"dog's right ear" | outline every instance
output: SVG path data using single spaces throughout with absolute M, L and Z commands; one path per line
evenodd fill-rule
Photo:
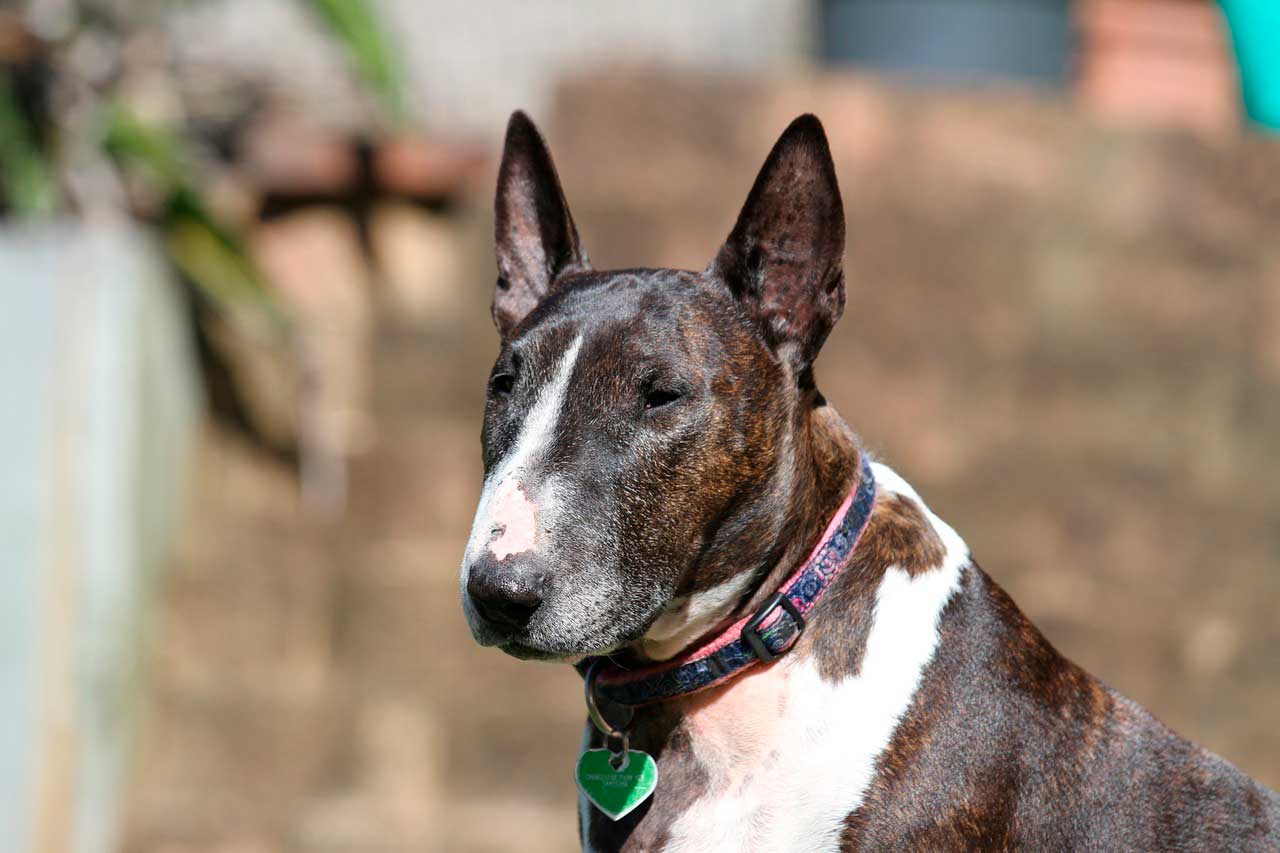
M 498 275 L 492 307 L 492 317 L 504 339 L 542 299 L 561 274 L 589 269 L 589 259 L 582 247 L 546 143 L 536 127 L 525 113 L 516 110 L 509 119 L 498 180 L 495 204 L 495 238 Z
M 792 367 L 795 376 L 803 379 L 844 308 L 846 295 L 843 261 L 845 218 L 830 149 L 820 121 L 810 113 L 793 120 L 772 149 L 751 190 L 731 234 L 708 270 L 721 279 L 756 322 L 769 346 Z

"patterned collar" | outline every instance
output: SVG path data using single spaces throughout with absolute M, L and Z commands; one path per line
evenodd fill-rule
M 639 669 L 625 669 L 607 658 L 588 658 L 577 665 L 584 675 L 594 666 L 594 693 L 611 703 L 626 706 L 639 706 L 703 690 L 723 682 L 758 663 L 769 663 L 791 650 L 806 627 L 805 615 L 815 606 L 848 561 L 869 521 L 877 491 L 868 456 L 863 452 L 859 482 L 840 507 L 807 561 L 781 585 L 751 616 L 738 621 L 707 644 L 659 664 Z

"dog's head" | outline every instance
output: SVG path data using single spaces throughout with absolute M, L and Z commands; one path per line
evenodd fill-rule
M 770 153 L 729 238 L 704 272 L 646 269 L 600 272 L 591 270 L 544 141 L 525 114 L 515 113 L 508 127 L 496 198 L 496 250 L 499 273 L 491 312 L 503 342 L 489 381 L 483 431 L 485 482 L 460 573 L 464 608 L 476 640 L 524 658 L 567 659 L 609 652 L 640 640 L 664 614 L 667 621 L 714 617 L 705 603 L 689 610 L 690 598 L 717 588 L 711 604 L 732 607 L 737 578 L 751 577 L 773 559 L 794 474 L 790 463 L 803 412 L 818 400 L 810 366 L 844 306 L 844 215 L 827 142 L 818 119 L 805 115 L 791 124 Z

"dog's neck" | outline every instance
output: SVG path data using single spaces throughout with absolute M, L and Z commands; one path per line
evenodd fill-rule
M 861 456 L 856 436 L 835 410 L 813 389 L 801 394 L 782 456 L 771 474 L 767 487 L 737 508 L 721 527 L 749 533 L 736 535 L 732 547 L 717 547 L 714 538 L 695 574 L 724 578 L 711 586 L 696 586 L 678 597 L 632 650 L 640 659 L 665 660 L 699 644 L 725 626 L 756 610 L 804 561 L 857 480 Z M 744 552 L 742 542 L 751 543 Z
M 763 572 L 754 592 L 744 603 L 738 616 L 751 612 L 800 566 L 811 552 L 839 507 L 856 484 L 861 457 L 856 435 L 834 409 L 819 397 L 816 403 L 807 405 L 799 417 L 794 434 L 794 458 L 790 464 L 795 474 L 786 509 L 787 523 L 763 561 L 765 567 L 772 565 L 772 569 Z

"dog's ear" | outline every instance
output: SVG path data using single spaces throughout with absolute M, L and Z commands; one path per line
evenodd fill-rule
M 845 227 L 843 208 L 828 143 L 820 121 L 809 113 L 794 120 L 775 144 L 753 186 L 733 230 L 708 271 L 722 279 L 742 305 L 755 317 L 768 344 L 793 370 L 796 377 L 803 377 L 844 309 L 846 296 L 843 266 Z
M 547 293 L 561 274 L 589 269 L 589 261 L 582 247 L 546 143 L 536 127 L 525 113 L 516 110 L 508 123 L 495 200 L 495 238 L 498 275 L 492 307 L 493 320 L 504 339 Z

